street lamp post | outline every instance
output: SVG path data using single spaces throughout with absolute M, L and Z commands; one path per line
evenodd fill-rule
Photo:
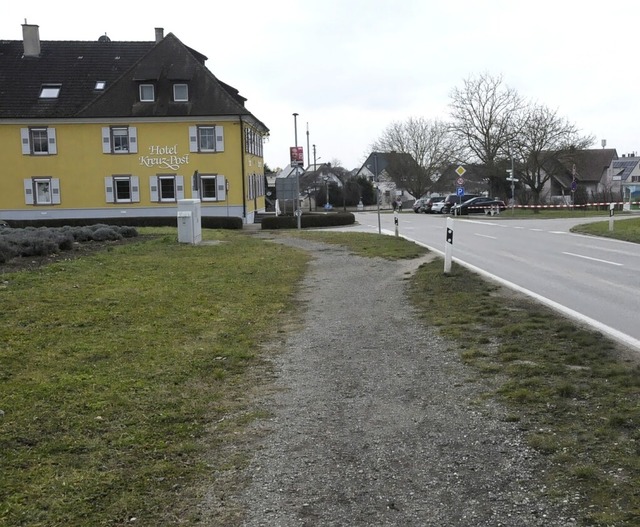
M 299 168 L 298 161 L 296 158 L 295 175 L 295 205 L 294 214 L 297 219 L 297 227 L 300 231 L 301 227 L 301 216 L 302 212 L 299 207 L 299 196 L 300 192 L 299 187 Z M 297 152 L 298 145 L 297 126 L 297 119 L 298 113 L 293 113 L 294 121 L 295 147 Z
M 374 152 L 374 168 L 376 184 L 376 192 L 377 210 L 378 226 L 379 234 L 381 234 L 381 229 L 380 206 L 380 199 L 379 184 L 378 165 L 377 152 Z

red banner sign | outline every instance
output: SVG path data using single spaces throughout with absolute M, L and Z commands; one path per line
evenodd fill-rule
M 290 147 L 290 152 L 291 166 L 304 166 L 304 160 L 303 147 L 299 146 L 300 147 Z

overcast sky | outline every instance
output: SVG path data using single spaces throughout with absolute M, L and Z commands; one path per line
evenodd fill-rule
M 620 155 L 640 151 L 640 70 L 638 66 L 640 3 L 635 0 L 611 0 L 597 3 L 580 0 L 270 0 L 199 2 L 127 2 L 116 4 L 93 4 L 89 7 L 66 0 L 3 1 L 0 23 L 0 39 L 21 40 L 24 20 L 38 25 L 41 40 L 96 40 L 105 33 L 113 40 L 152 41 L 157 26 L 208 57 L 207 66 L 219 79 L 237 88 L 248 99 L 245 106 L 271 129 L 265 147 L 265 162 L 272 168 L 285 166 L 289 161 L 289 147 L 295 145 L 293 112 L 297 112 L 298 144 L 304 147 L 307 161 L 307 126 L 310 144 L 315 144 L 318 162 L 340 161 L 345 168 L 359 168 L 373 143 L 390 123 L 416 117 L 447 120 L 451 89 L 462 86 L 464 79 L 483 73 L 499 76 L 523 97 L 556 110 L 587 135 L 595 135 L 594 148 L 600 148 L 602 139 Z

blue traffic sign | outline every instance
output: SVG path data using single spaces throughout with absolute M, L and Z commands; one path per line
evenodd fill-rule
M 456 191 L 458 196 L 463 196 L 464 194 L 464 187 L 457 187 L 457 191 Z

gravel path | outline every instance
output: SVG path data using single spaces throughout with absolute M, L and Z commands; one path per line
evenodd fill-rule
M 545 499 L 545 490 L 541 485 L 542 460 L 527 448 L 515 425 L 504 421 L 500 407 L 479 397 L 485 388 L 473 380 L 473 373 L 460 362 L 456 348 L 422 324 L 407 300 L 408 275 L 421 261 L 392 262 L 355 256 L 341 248 L 297 239 L 275 240 L 312 251 L 314 258 L 302 288 L 298 304 L 304 324 L 286 337 L 284 349 L 274 358 L 277 390 L 265 403 L 275 417 L 259 424 L 267 431 L 246 474 L 251 483 L 239 498 L 246 512 L 244 527 L 327 526 L 493 526 L 575 526 L 570 509 L 571 498 L 560 506 Z

